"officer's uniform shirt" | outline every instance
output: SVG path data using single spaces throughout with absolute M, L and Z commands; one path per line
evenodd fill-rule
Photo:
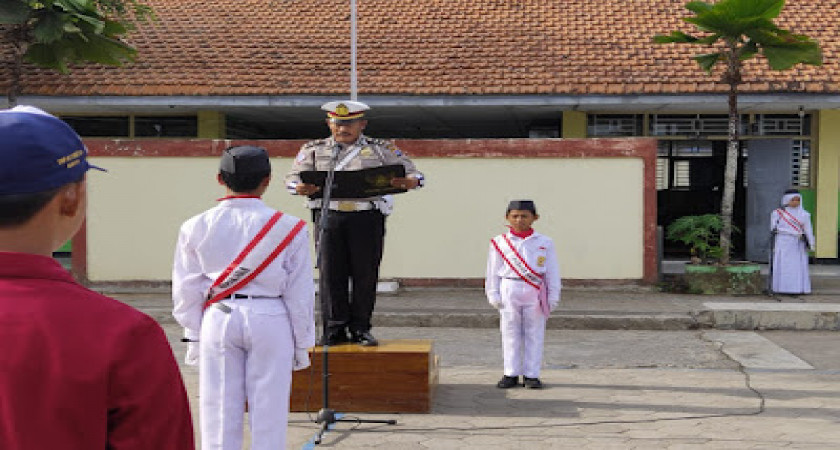
M 174 307 L 173 316 L 187 331 L 187 336 L 196 338 L 201 325 L 203 306 L 208 290 L 216 279 L 260 230 L 276 211 L 264 204 L 262 200 L 255 198 L 232 198 L 221 202 L 216 206 L 188 220 L 182 225 L 175 254 L 172 283 Z M 312 266 L 308 243 L 308 231 L 304 227 L 275 261 L 237 293 L 257 297 L 282 297 L 288 311 L 294 334 L 294 348 L 303 349 L 313 346 L 315 342 L 315 331 L 313 315 L 314 289 L 312 282 Z M 274 232 L 287 234 L 300 219 L 285 213 L 275 226 Z
M 335 170 L 352 171 L 390 165 L 400 164 L 405 167 L 406 177 L 415 178 L 419 180 L 418 188 L 424 186 L 424 175 L 417 170 L 413 162 L 396 147 L 393 142 L 385 139 L 372 138 L 362 135 L 353 145 L 338 144 L 333 137 L 312 141 L 304 144 L 295 159 L 292 168 L 285 179 L 286 188 L 294 195 L 296 185 L 302 182 L 300 176 L 301 171 L 329 171 L 335 145 L 339 145 L 341 149 L 336 159 L 337 164 L 343 162 L 348 155 L 358 149 L 357 153 L 344 165 Z M 381 201 L 383 197 L 371 197 L 360 199 L 341 199 L 347 201 Z

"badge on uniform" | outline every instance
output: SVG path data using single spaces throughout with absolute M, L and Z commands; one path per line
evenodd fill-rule
M 363 157 L 369 157 L 373 156 L 373 152 L 371 148 L 368 146 L 365 147 L 360 150 L 360 155 Z
M 544 266 L 546 261 L 546 257 L 542 256 L 539 256 L 537 260 L 537 264 L 539 267 L 543 267 Z
M 389 142 L 386 146 L 391 152 L 397 156 L 403 156 L 402 152 L 399 150 L 393 142 Z

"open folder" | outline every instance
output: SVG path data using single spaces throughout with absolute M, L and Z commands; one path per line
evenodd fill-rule
M 405 169 L 403 165 L 397 164 L 365 169 L 349 171 L 335 171 L 331 195 L 333 199 L 363 198 L 379 196 L 387 194 L 407 193 L 407 189 L 396 188 L 390 185 L 391 179 L 405 177 Z M 301 180 L 305 183 L 318 186 L 322 189 L 309 198 L 322 198 L 327 175 L 327 171 L 304 171 L 300 173 Z

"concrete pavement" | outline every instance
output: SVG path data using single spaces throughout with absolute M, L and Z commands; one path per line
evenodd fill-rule
M 497 389 L 494 385 L 501 374 L 501 351 L 496 312 L 487 304 L 480 289 L 403 289 L 393 295 L 381 295 L 377 303 L 375 336 L 385 339 L 432 338 L 441 363 L 440 378 L 431 414 L 357 414 L 362 418 L 398 420 L 397 425 L 338 423 L 318 447 L 310 442 L 318 428 L 310 414 L 293 413 L 289 426 L 289 449 L 311 448 L 382 449 L 612 449 L 815 449 L 840 448 L 840 332 L 814 330 L 836 330 L 840 289 L 832 269 L 814 276 L 814 295 L 773 298 L 762 296 L 737 297 L 670 294 L 651 287 L 565 288 L 562 305 L 549 322 L 544 356 L 543 390 Z M 179 361 L 183 359 L 184 345 L 177 342 L 180 332 L 172 318 L 168 292 L 118 292 L 113 296 L 156 317 L 167 331 Z M 183 373 L 197 418 L 197 370 L 184 365 Z M 808 331 L 763 331 L 775 329 L 795 329 Z M 339 411 L 353 417 L 353 411 Z
M 355 449 L 519 449 L 523 447 L 541 449 L 837 449 L 840 436 L 840 336 L 833 332 L 770 332 L 702 330 L 683 331 L 613 330 L 547 330 L 543 378 L 545 390 L 499 390 L 494 385 L 501 374 L 501 348 L 498 330 L 479 328 L 377 327 L 377 336 L 387 339 L 434 338 L 436 353 L 441 359 L 440 379 L 431 414 L 357 414 L 344 410 L 345 418 L 396 419 L 396 426 L 339 422 L 318 447 L 310 443 L 318 428 L 312 414 L 292 413 L 288 430 L 288 449 L 332 448 Z M 197 412 L 197 373 L 194 367 L 182 367 L 195 412 Z M 179 336 L 177 325 L 166 325 L 179 361 L 183 356 L 183 345 L 175 342 Z

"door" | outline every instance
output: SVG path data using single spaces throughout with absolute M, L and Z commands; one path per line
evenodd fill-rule
M 681 141 L 660 141 L 657 162 L 660 179 L 658 183 L 658 224 L 667 230 L 667 226 L 678 218 L 689 215 L 719 214 L 722 197 L 726 155 L 726 142 L 706 140 L 683 140 Z M 745 157 L 739 153 L 738 173 L 736 183 L 733 225 L 739 229 L 744 230 L 744 203 L 745 194 L 743 177 Z M 682 243 L 664 240 L 664 253 L 666 257 L 688 257 L 689 249 Z M 733 256 L 740 258 L 744 256 L 744 233 L 734 233 L 733 238 Z
M 779 207 L 781 198 L 785 190 L 790 187 L 791 180 L 792 152 L 793 142 L 789 139 L 769 139 L 749 141 L 749 153 L 746 222 L 746 258 L 751 261 L 760 262 L 767 262 L 769 257 L 770 234 L 769 229 L 769 217 L 772 210 Z

